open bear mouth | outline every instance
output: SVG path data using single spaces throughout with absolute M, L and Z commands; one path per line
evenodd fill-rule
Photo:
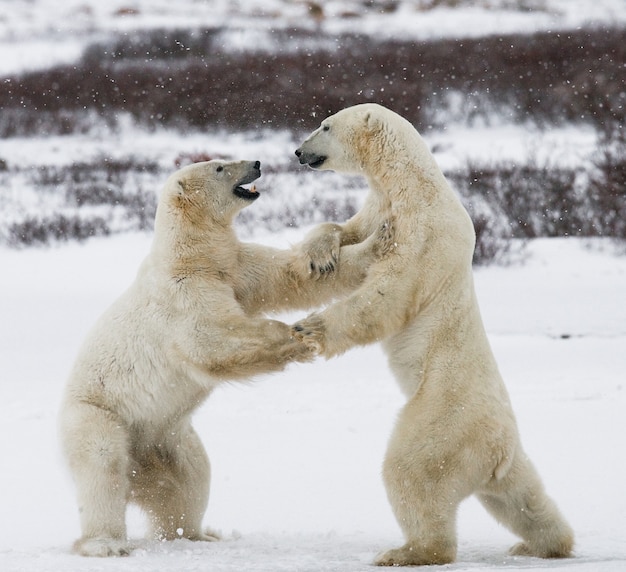
M 233 189 L 233 193 L 238 197 L 243 199 L 252 201 L 257 199 L 260 195 L 256 188 L 254 184 L 248 189 L 241 185 L 251 183 L 260 177 L 260 170 L 257 170 L 250 175 L 237 182 L 237 183 Z
M 237 196 L 244 199 L 249 200 L 256 200 L 260 195 L 256 189 L 256 185 L 251 185 L 250 189 L 247 189 L 241 186 L 237 186 L 233 189 L 233 193 Z

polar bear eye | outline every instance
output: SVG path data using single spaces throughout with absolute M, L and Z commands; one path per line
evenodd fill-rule
M 328 125 L 323 125 L 323 131 L 328 131 L 330 130 L 330 126 Z
M 224 169 L 225 168 L 221 165 L 217 167 L 216 171 L 218 172 L 222 172 Z

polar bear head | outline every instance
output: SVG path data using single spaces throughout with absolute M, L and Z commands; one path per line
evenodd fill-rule
M 326 118 L 295 152 L 301 164 L 305 164 L 315 169 L 370 175 L 376 175 L 378 170 L 385 170 L 396 163 L 400 158 L 409 156 L 414 159 L 415 153 L 429 155 L 414 127 L 405 119 L 391 110 L 377 104 L 367 103 L 346 108 Z
M 368 123 L 371 116 L 363 106 L 357 106 L 345 109 L 325 119 L 321 124 L 303 143 L 295 152 L 301 164 L 305 164 L 315 169 L 326 170 L 331 170 L 348 173 L 358 171 L 361 160 L 356 151 L 356 141 L 369 131 Z
M 243 186 L 249 184 L 261 176 L 260 161 L 226 161 L 214 160 L 189 165 L 173 173 L 167 180 L 160 197 L 155 225 L 155 229 L 158 233 L 159 228 L 171 228 L 173 224 L 172 217 L 178 219 L 178 227 L 184 219 L 185 225 L 202 229 L 209 227 L 228 225 L 240 210 L 258 198 L 259 194 L 254 186 L 248 189 Z

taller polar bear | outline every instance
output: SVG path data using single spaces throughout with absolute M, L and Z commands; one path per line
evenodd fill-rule
M 373 265 L 366 280 L 354 293 L 294 325 L 295 332 L 328 357 L 344 352 L 352 346 L 380 341 L 407 401 L 399 415 L 384 462 L 383 475 L 390 502 L 407 543 L 377 556 L 377 565 L 418 565 L 450 563 L 456 559 L 456 514 L 460 501 L 474 493 L 496 519 L 524 540 L 511 549 L 513 554 L 543 557 L 568 557 L 573 549 L 573 532 L 544 490 L 541 480 L 522 448 L 512 408 L 483 326 L 473 284 L 472 263 L 475 235 L 471 219 L 447 183 L 421 136 L 407 120 L 380 105 L 364 104 L 342 110 L 324 120 L 295 153 L 302 163 L 314 168 L 365 175 L 371 188 L 362 209 L 343 225 L 329 223 L 312 231 L 307 247 L 323 266 L 328 247 L 360 243 L 385 220 L 394 220 L 396 249 Z
M 77 489 L 82 535 L 73 548 L 84 556 L 115 556 L 127 554 L 132 548 L 126 536 L 125 512 L 129 501 L 139 505 L 149 516 L 153 534 L 161 538 L 214 539 L 200 527 L 208 501 L 210 466 L 202 444 L 191 424 L 191 414 L 219 383 L 283 369 L 291 361 L 310 361 L 312 352 L 294 338 L 288 325 L 258 316 L 259 311 L 310 307 L 331 299 L 336 293 L 352 289 L 366 277 L 367 265 L 381 253 L 391 238 L 387 226 L 362 245 L 335 250 L 340 265 L 330 276 L 314 277 L 307 254 L 296 248 L 286 251 L 238 241 L 231 224 L 236 214 L 260 195 L 242 186 L 260 177 L 259 161 L 211 161 L 188 166 L 170 176 L 159 198 L 152 249 L 141 266 L 133 284 L 100 318 L 85 341 L 69 377 L 60 414 L 61 440 Z

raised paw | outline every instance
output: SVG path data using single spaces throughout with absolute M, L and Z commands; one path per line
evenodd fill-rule
M 384 221 L 362 244 L 364 256 L 369 257 L 370 263 L 375 261 L 384 257 L 394 250 L 397 246 L 395 239 L 395 230 L 392 219 Z
M 338 263 L 338 256 L 334 251 L 330 250 L 325 253 L 320 252 L 316 253 L 309 253 L 309 267 L 310 275 L 316 279 L 330 274 L 335 271 Z
M 309 343 L 299 336 L 292 326 L 292 336 L 293 342 L 290 346 L 288 352 L 288 361 L 294 361 L 304 363 L 313 361 L 319 354 L 319 347 L 313 343 Z
M 307 317 L 299 321 L 292 326 L 292 335 L 306 346 L 312 351 L 318 354 L 323 352 L 325 348 L 325 326 L 321 317 L 316 314 L 312 314 Z
M 313 278 L 318 279 L 334 272 L 338 265 L 339 255 L 341 243 L 341 233 L 334 229 L 323 234 L 317 235 L 304 241 L 301 247 L 302 251 L 302 263 L 305 267 L 308 276 Z
M 395 241 L 395 231 L 392 218 L 382 224 L 376 234 L 376 242 L 378 254 L 382 257 L 386 255 L 397 247 L 397 243 Z

